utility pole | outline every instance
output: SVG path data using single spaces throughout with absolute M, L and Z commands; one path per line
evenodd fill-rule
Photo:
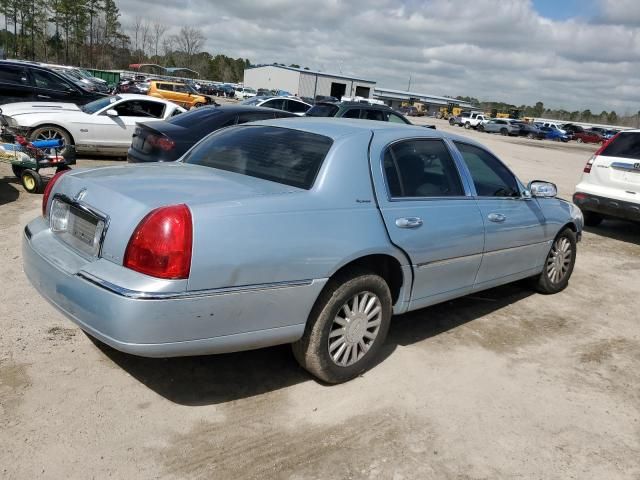
M 411 87 L 411 75 L 410 73 L 409 79 L 407 91 L 410 91 Z

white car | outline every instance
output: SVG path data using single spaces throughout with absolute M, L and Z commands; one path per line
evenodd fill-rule
M 584 169 L 582 178 L 576 189 L 573 199 L 574 203 L 582 210 L 586 226 L 597 226 L 607 217 L 612 217 L 635 221 L 640 221 L 640 130 L 627 130 L 619 133 L 597 150 L 587 163 Z
M 281 96 L 266 97 L 268 96 L 256 96 L 242 102 L 240 104 L 261 107 L 272 108 L 289 112 L 299 116 L 303 115 L 313 106 L 295 97 Z
M 254 97 L 257 95 L 257 91 L 255 89 L 248 87 L 237 87 L 235 90 L 235 97 L 241 100 L 244 100 L 248 98 Z
M 552 129 L 557 130 L 564 135 L 565 134 L 567 133 L 566 130 L 562 129 L 559 125 L 553 122 L 542 122 L 542 126 L 551 128 Z
M 80 107 L 70 103 L 42 102 L 24 102 L 1 105 L 1 112 L 12 131 L 25 136 L 31 140 L 62 139 L 65 144 L 74 144 L 78 153 L 94 153 L 116 155 L 126 155 L 137 123 L 142 121 L 165 120 L 187 110 L 167 100 L 136 94 L 119 94 L 115 96 L 102 98 Z

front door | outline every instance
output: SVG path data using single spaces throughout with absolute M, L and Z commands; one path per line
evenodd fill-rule
M 481 261 L 484 239 L 484 227 L 478 206 L 460 177 L 458 167 L 445 142 L 441 139 L 422 138 L 406 140 L 385 146 L 385 134 L 376 132 L 372 149 L 372 172 L 380 208 L 392 242 L 408 254 L 414 273 L 414 280 L 409 308 L 418 308 L 460 295 L 471 290 Z
M 523 197 L 519 183 L 512 172 L 499 160 L 489 152 L 477 146 L 457 141 L 453 142 L 460 152 L 473 180 L 477 201 L 485 226 L 485 244 L 483 257 L 476 281 L 476 286 L 480 288 L 489 284 L 507 283 L 511 278 L 535 274 L 541 269 L 550 245 L 545 239 L 545 217 L 536 199 Z
M 97 124 L 92 126 L 92 131 L 87 134 L 87 144 L 97 146 L 101 151 L 126 153 L 131 143 L 133 134 L 137 122 L 145 122 L 163 119 L 165 104 L 155 101 L 139 100 L 127 100 L 114 104 L 95 116 Z M 116 116 L 110 116 L 105 113 L 110 109 L 114 109 L 119 114 Z

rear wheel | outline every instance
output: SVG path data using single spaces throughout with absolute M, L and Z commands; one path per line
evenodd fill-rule
M 479 124 L 477 128 L 478 131 L 484 132 L 485 130 L 484 125 L 480 124 Z
M 604 219 L 605 218 L 601 215 L 597 213 L 589 211 L 582 211 L 584 219 L 584 222 L 586 226 L 595 227 L 601 224 Z
M 21 181 L 23 186 L 28 193 L 39 193 L 42 191 L 43 181 L 40 175 L 36 171 L 27 169 L 22 172 Z
M 576 254 L 576 238 L 575 234 L 569 227 L 558 234 L 554 241 L 545 261 L 542 273 L 538 276 L 534 278 L 534 288 L 539 292 L 545 294 L 553 294 L 564 290 L 567 286 L 575 264 Z
M 502 128 L 500 131 L 501 135 L 506 136 L 508 135 L 508 130 L 506 128 Z
M 311 311 L 303 337 L 292 345 L 294 355 L 301 366 L 318 378 L 329 383 L 340 383 L 352 379 L 371 367 L 386 337 L 392 313 L 392 301 L 388 285 L 381 277 L 365 270 L 358 269 L 330 280 Z
M 528 133 L 527 136 L 528 139 L 532 139 L 534 138 L 534 134 L 532 133 Z
M 583 142 L 582 138 L 577 138 L 576 142 L 579 143 L 583 143 Z
M 470 122 L 466 122 L 464 125 L 465 130 L 466 129 L 470 129 L 471 125 L 470 126 Z

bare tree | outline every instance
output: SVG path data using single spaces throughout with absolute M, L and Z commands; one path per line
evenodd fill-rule
M 168 27 L 164 24 L 156 22 L 153 26 L 153 32 L 154 54 L 157 58 L 159 46 L 162 42 L 164 34 L 165 34 Z
M 194 27 L 184 26 L 180 30 L 179 34 L 174 36 L 178 49 L 186 55 L 187 62 L 191 63 L 192 56 L 200 51 L 204 43 L 205 37 L 202 30 Z
M 141 50 L 139 58 L 139 61 L 143 61 L 147 51 L 148 45 L 150 51 L 150 27 L 148 23 L 143 22 L 140 29 L 141 43 Z

